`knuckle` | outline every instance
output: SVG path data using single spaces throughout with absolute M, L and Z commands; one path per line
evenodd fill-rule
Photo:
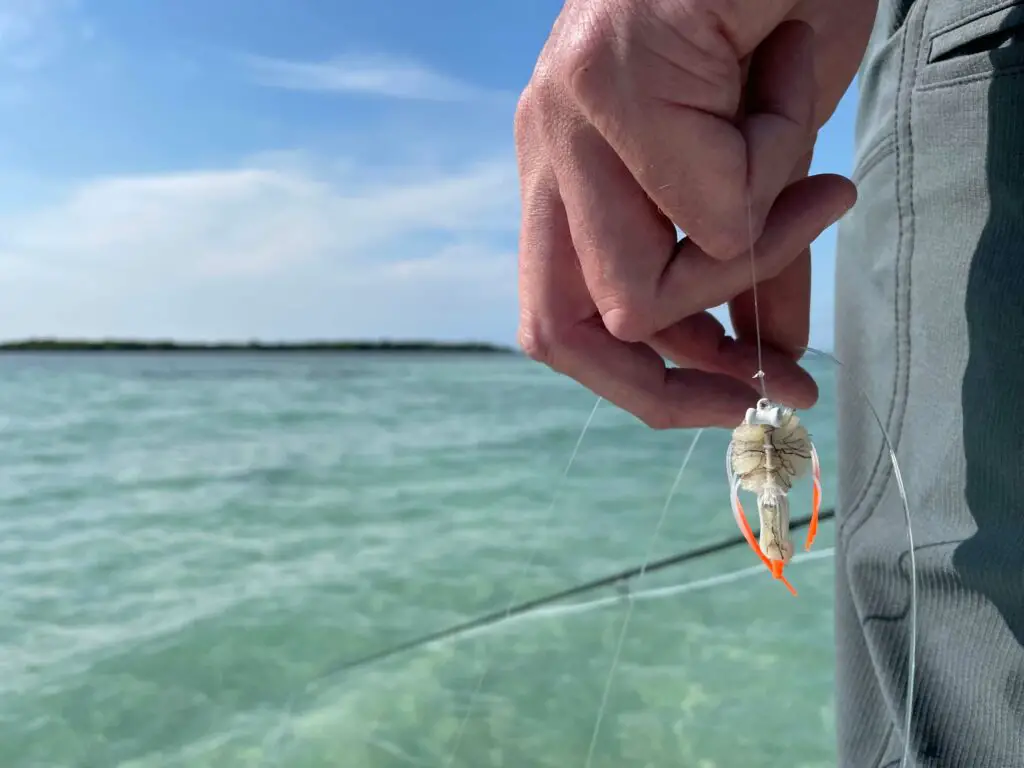
M 543 145 L 549 144 L 553 137 L 562 131 L 567 111 L 572 109 L 567 100 L 567 94 L 552 71 L 550 64 L 546 63 L 537 67 L 530 81 L 519 97 L 514 117 L 514 139 L 517 147 L 522 148 L 537 142 Z
M 555 353 L 558 343 L 546 324 L 533 317 L 525 317 L 520 320 L 517 335 L 517 343 L 527 357 L 535 361 L 553 368 L 555 363 Z
M 749 16 L 749 8 L 740 0 L 717 0 L 707 6 L 704 12 L 706 17 L 707 26 L 718 31 L 720 35 L 731 41 L 729 31 L 739 27 L 745 16 Z
M 532 81 L 524 89 L 520 95 L 515 110 L 513 124 L 513 134 L 516 145 L 522 146 L 530 140 L 535 126 L 538 109 L 538 85 Z
M 547 364 L 551 357 L 551 346 L 541 328 L 538 324 L 522 321 L 519 326 L 517 334 L 517 341 L 518 345 L 527 357 L 535 361 Z
M 628 342 L 641 342 L 651 337 L 656 331 L 653 315 L 649 302 L 645 302 L 630 298 L 620 301 L 614 306 L 602 311 L 602 319 L 606 328 L 610 334 L 621 341 Z
M 711 257 L 722 260 L 731 259 L 746 252 L 751 246 L 751 237 L 746 225 L 745 215 L 742 221 L 725 220 L 713 228 L 701 238 L 701 248 Z
M 663 431 L 671 429 L 677 426 L 675 420 L 671 411 L 661 406 L 653 405 L 649 407 L 641 409 L 637 416 L 646 427 L 658 431 Z
M 517 343 L 526 356 L 558 371 L 563 357 L 560 352 L 580 347 L 580 328 L 556 323 L 531 315 L 521 317 L 517 333 Z
M 605 90 L 614 81 L 607 76 L 605 63 L 612 54 L 612 37 L 603 25 L 589 19 L 586 23 L 581 24 L 570 45 L 563 47 L 559 54 L 557 69 L 559 77 L 568 91 L 580 104 L 591 102 L 596 91 Z

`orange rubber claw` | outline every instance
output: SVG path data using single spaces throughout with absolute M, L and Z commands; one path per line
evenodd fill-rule
M 731 500 L 735 519 L 749 545 L 772 574 L 774 578 L 781 581 L 793 595 L 798 595 L 796 590 L 783 574 L 784 562 L 769 560 L 760 547 L 747 520 L 745 513 L 739 500 L 736 486 L 734 486 Z
M 732 503 L 735 520 L 748 544 L 766 566 L 771 569 L 769 561 L 760 548 L 747 519 L 741 503 L 738 498 L 738 494 L 735 485 L 732 492 Z
M 797 592 L 790 582 L 785 577 L 783 574 L 785 563 L 780 560 L 769 560 L 769 566 L 774 578 L 781 581 L 794 596 L 796 596 Z
M 809 525 L 807 538 L 805 546 L 805 550 L 810 550 L 817 533 L 818 528 L 821 497 L 820 466 L 816 450 L 812 442 L 811 447 L 813 488 L 812 499 L 812 515 Z

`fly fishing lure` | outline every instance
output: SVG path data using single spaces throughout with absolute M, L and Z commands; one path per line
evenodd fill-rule
M 731 505 L 735 520 L 747 542 L 776 579 L 781 580 L 793 595 L 798 593 L 782 573 L 793 555 L 794 547 L 790 537 L 790 517 L 788 495 L 794 482 L 811 469 L 813 484 L 812 512 L 805 548 L 810 549 L 816 536 L 821 498 L 820 469 L 817 452 L 807 430 L 792 409 L 763 398 L 757 402 L 756 408 L 748 408 L 743 422 L 734 429 L 726 457 L 726 468 L 731 496 Z M 757 507 L 760 521 L 759 540 L 755 538 L 739 499 L 740 489 L 757 494 Z

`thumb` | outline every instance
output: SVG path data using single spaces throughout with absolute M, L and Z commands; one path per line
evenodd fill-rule
M 795 171 L 811 150 L 816 132 L 814 123 L 816 86 L 814 71 L 814 31 L 807 23 L 788 20 L 779 25 L 757 48 L 750 63 L 741 129 L 746 142 L 748 158 L 748 190 L 754 240 L 760 235 L 767 215 L 781 192 L 791 181 Z M 823 187 L 823 198 L 816 203 L 834 210 L 836 202 L 830 195 L 846 195 L 843 183 L 837 178 L 837 188 Z

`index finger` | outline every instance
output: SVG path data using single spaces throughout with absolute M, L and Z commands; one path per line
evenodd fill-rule
M 734 428 L 759 396 L 755 389 L 728 375 L 692 369 L 667 367 L 660 354 L 646 344 L 623 342 L 612 336 L 604 327 L 599 318 L 579 324 L 562 338 L 562 345 L 553 351 L 551 366 L 578 381 L 592 391 L 634 415 L 654 429 L 709 427 Z
M 750 92 L 745 95 L 741 67 L 731 46 L 706 42 L 689 71 L 667 65 L 655 55 L 641 53 L 625 64 L 612 53 L 598 47 L 590 62 L 574 80 L 576 94 L 588 118 L 623 160 L 652 200 L 707 254 L 720 260 L 741 254 L 748 239 L 747 210 L 749 204 L 755 240 L 770 207 L 812 142 L 814 111 L 813 30 L 801 22 L 786 22 L 769 35 L 755 55 L 749 80 Z M 831 207 L 828 189 L 821 200 L 811 201 L 812 206 Z M 608 83 L 626 81 L 611 96 Z
M 564 206 L 551 174 L 534 172 L 525 176 L 520 259 L 520 284 L 521 306 L 520 343 L 529 356 L 570 377 L 597 394 L 657 429 L 705 426 L 734 426 L 757 398 L 756 389 L 727 375 L 667 367 L 661 356 L 646 344 L 624 342 L 612 336 L 589 300 L 576 259 Z

